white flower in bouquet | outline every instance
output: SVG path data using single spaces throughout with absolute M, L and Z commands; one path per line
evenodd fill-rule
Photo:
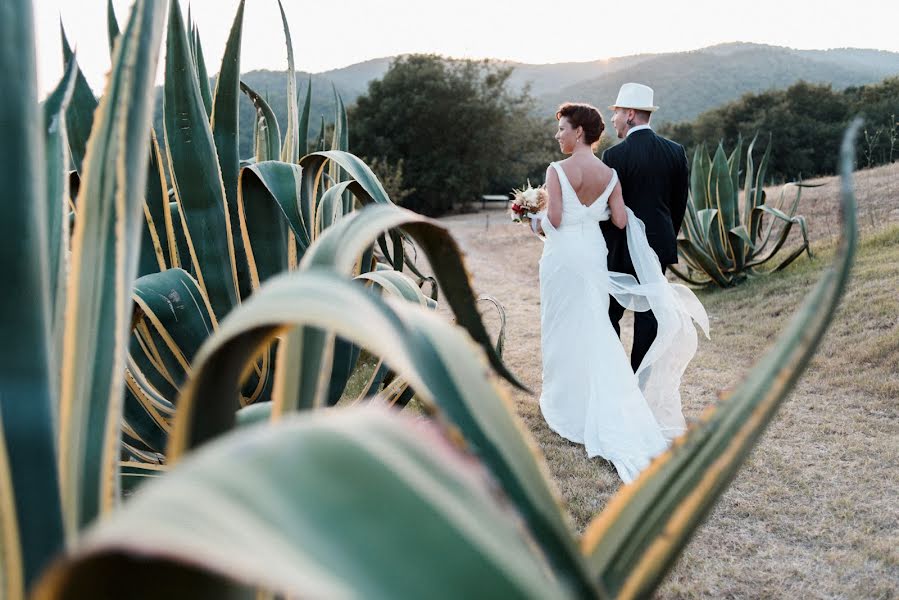
M 526 219 L 530 220 L 531 216 L 536 213 L 545 208 L 548 197 L 548 193 L 545 186 L 532 187 L 528 179 L 527 184 L 524 188 L 513 190 L 513 200 L 510 209 L 510 216 L 513 222 L 521 222 Z

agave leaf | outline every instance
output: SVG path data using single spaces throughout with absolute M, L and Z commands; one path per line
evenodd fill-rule
M 311 107 L 311 94 L 312 96 L 311 82 L 312 78 L 310 74 L 307 81 L 307 86 L 304 103 L 299 116 L 298 134 L 300 143 L 300 154 L 304 155 L 310 152 L 310 148 L 312 142 L 309 138 L 309 126 Z
M 698 236 L 696 241 L 705 248 L 708 253 L 714 255 L 715 251 L 712 245 L 713 228 L 715 225 L 715 219 L 718 214 L 718 210 L 714 208 L 699 210 L 696 216 Z
M 299 245 L 298 253 L 303 253 L 311 242 L 311 231 L 313 211 L 308 208 L 304 211 L 298 196 L 298 191 L 305 175 L 301 166 L 278 161 L 266 161 L 248 166 L 241 170 L 239 182 L 240 198 L 244 196 L 256 198 L 254 201 L 261 203 L 261 195 L 268 194 L 271 204 L 281 212 Z M 244 245 L 251 263 L 251 272 L 254 267 L 252 254 L 256 246 L 268 244 L 268 239 L 257 238 L 248 230 L 249 241 L 245 240 Z M 287 248 L 279 241 L 272 247 L 283 251 Z
M 693 285 L 700 286 L 704 286 L 710 283 L 711 279 L 699 279 L 691 277 L 676 267 L 672 266 L 668 266 L 668 271 L 674 274 L 682 280 Z M 702 272 L 701 269 L 696 268 L 695 270 Z
M 354 278 L 358 281 L 370 281 L 385 293 L 434 310 L 437 306 L 436 302 L 424 294 L 416 283 L 404 273 L 393 270 L 379 270 L 360 274 Z M 383 364 L 382 358 L 373 370 L 368 382 L 363 388 L 357 400 L 376 394 L 385 380 L 391 380 L 397 375 Z M 339 397 L 332 393 L 328 401 L 328 405 L 334 405 Z M 342 340 L 338 340 L 334 355 L 338 355 Z M 334 378 L 332 374 L 332 392 L 334 391 Z
M 754 206 L 759 206 L 764 204 L 764 187 L 765 177 L 770 158 L 772 145 L 770 135 L 769 137 L 769 141 L 766 147 L 765 152 L 759 164 L 758 170 L 755 181 L 755 191 Z
M 51 329 L 47 253 L 48 205 L 44 166 L 44 138 L 38 125 L 42 120 L 37 101 L 35 45 L 31 2 L 17 0 L 0 4 L 0 68 L 7 79 L 0 105 L 0 120 L 4 129 L 0 142 L 0 166 L 2 173 L 3 218 L 0 223 L 2 269 L 16 289 L 0 296 L 0 329 L 6 342 L 0 346 L 0 595 L 20 599 L 64 543 L 55 449 L 56 445 L 53 411 L 56 400 L 49 359 Z
M 165 270 L 172 264 L 171 249 L 174 244 L 174 234 L 171 230 L 173 226 L 170 213 L 162 158 L 155 132 L 151 129 L 146 195 L 144 206 L 144 234 L 141 238 L 141 246 L 138 270 L 138 276 Z
M 778 266 L 774 268 L 774 271 L 780 271 L 786 267 L 805 252 L 809 253 L 809 257 L 811 257 L 810 249 L 808 244 L 804 244 L 799 246 L 790 253 Z
M 228 204 L 231 230 L 235 233 L 240 231 L 237 203 L 239 168 L 239 133 L 240 61 L 245 0 L 240 0 L 226 45 L 216 83 L 211 120 L 211 126 L 219 162 L 225 197 Z M 234 234 L 233 241 L 240 298 L 244 298 L 252 291 L 247 263 L 240 258 L 244 256 L 243 240 L 241 236 Z
M 332 82 L 332 88 L 334 96 L 336 109 L 335 114 L 335 127 L 332 140 L 332 150 L 337 150 L 349 152 L 348 135 L 348 123 L 345 105 L 335 85 Z
M 149 480 L 157 478 L 167 471 L 163 465 L 131 461 L 120 461 L 121 485 L 123 492 L 127 495 L 133 494 L 138 488 Z
M 346 110 L 342 99 L 335 86 L 332 81 L 332 88 L 335 104 L 335 122 L 331 145 L 331 150 L 336 150 L 348 152 L 348 128 Z M 330 162 L 330 176 L 336 183 L 345 180 L 345 174 L 343 170 L 336 161 Z M 351 196 L 349 193 L 343 195 L 347 204 L 350 202 Z M 346 208 L 346 212 L 352 209 L 350 204 Z
M 172 227 L 169 232 L 170 238 L 169 246 L 171 253 L 171 262 L 170 266 L 173 268 L 182 268 L 196 278 L 195 267 L 191 258 L 191 252 L 188 244 L 180 209 L 177 201 L 170 200 L 168 204 L 168 220 L 166 224 L 167 228 Z
M 474 597 L 513 598 L 571 598 L 572 591 L 547 575 L 546 565 L 522 531 L 513 512 L 493 499 L 489 482 L 434 431 L 382 411 L 356 410 L 328 416 L 312 413 L 272 425 L 245 428 L 183 462 L 173 471 L 141 488 L 122 511 L 93 530 L 75 556 L 49 574 L 38 591 L 37 599 L 110 598 L 132 585 L 139 598 L 189 596 L 204 598 L 230 598 L 259 586 L 290 597 L 443 598 Z M 396 561 L 403 554 L 411 560 Z
M 180 366 L 179 370 L 171 369 L 170 373 L 175 377 L 175 385 L 179 387 L 190 372 L 190 366 L 203 341 L 215 331 L 211 307 L 193 278 L 183 270 L 175 268 L 144 276 L 135 281 L 132 299 L 142 318 L 147 320 Z
M 788 238 L 793 225 L 799 225 L 801 234 L 803 239 L 803 243 L 800 247 L 797 256 L 804 250 L 810 253 L 806 222 L 803 216 L 791 217 L 769 206 L 763 206 L 759 209 L 766 213 L 773 215 L 779 220 L 783 221 L 783 225 L 779 232 L 778 236 L 773 245 L 764 257 L 756 257 L 746 265 L 752 267 L 759 266 L 765 263 L 776 255 Z M 797 257 L 789 258 L 787 264 Z
M 75 85 L 72 97 L 67 110 L 66 121 L 69 147 L 74 167 L 79 173 L 83 173 L 83 162 L 86 151 L 87 142 L 92 130 L 94 115 L 98 102 L 80 69 L 76 66 L 77 72 Z M 61 23 L 60 25 L 64 65 L 76 60 L 68 41 Z
M 327 151 L 328 149 L 326 141 L 326 125 L 324 115 L 321 115 L 320 121 L 320 125 L 319 138 L 316 147 L 317 151 Z
M 360 255 L 383 231 L 401 227 L 412 236 L 424 251 L 435 272 L 436 276 L 457 321 L 485 351 L 495 371 L 514 385 L 526 389 L 505 366 L 497 355 L 474 302 L 474 296 L 460 250 L 446 229 L 437 222 L 391 204 L 375 204 L 350 214 L 328 230 L 315 245 L 308 249 L 301 263 L 302 270 L 325 266 L 348 275 Z
M 130 368 L 126 370 L 126 381 L 123 414 L 123 442 L 126 448 L 133 448 L 143 453 L 153 453 L 161 456 L 165 449 L 175 407 L 161 396 L 145 380 L 141 381 L 135 374 L 136 370 Z M 159 405 L 167 405 L 168 410 L 161 410 Z
M 500 328 L 497 337 L 497 341 L 495 346 L 496 354 L 502 359 L 505 340 L 506 318 L 506 312 L 504 307 L 495 297 L 488 295 L 482 295 L 478 297 L 478 301 L 485 301 L 491 303 L 496 309 L 499 315 L 500 321 Z
M 255 159 L 256 163 L 278 159 L 281 147 L 280 132 L 276 116 L 266 101 L 256 92 L 241 80 L 240 85 L 241 91 L 246 94 L 253 104 L 256 110 L 256 134 L 254 140 Z
M 740 188 L 739 183 L 739 169 L 743 143 L 742 134 L 738 134 L 738 140 L 735 148 L 729 157 L 727 161 L 730 174 L 735 202 L 734 206 L 736 213 L 735 221 L 739 223 L 739 207 L 737 196 Z
M 726 242 L 726 232 L 737 225 L 738 207 L 736 201 L 738 188 L 734 187 L 727 158 L 720 143 L 714 157 L 710 174 L 709 185 L 712 201 L 716 203 L 713 207 L 718 209 L 719 227 L 719 237 L 722 241 L 722 247 Z M 726 255 L 731 256 L 730 248 L 725 247 Z
M 732 284 L 732 277 L 723 271 L 713 256 L 708 253 L 703 247 L 684 239 L 678 239 L 677 243 L 679 254 L 683 257 L 692 265 L 700 270 L 711 280 L 715 282 L 722 287 L 726 287 Z M 687 278 L 682 276 L 678 271 L 674 271 L 676 275 L 689 282 Z
M 238 410 L 236 414 L 236 423 L 238 427 L 243 427 L 265 422 L 271 420 L 273 403 L 269 402 L 260 402 L 254 404 L 248 405 Z
M 709 176 L 711 168 L 711 162 L 704 144 L 700 144 L 695 150 L 691 172 L 691 184 L 690 195 L 693 200 L 693 205 L 698 212 L 711 207 L 709 196 Z
M 460 431 L 464 440 L 481 459 L 518 509 L 561 580 L 584 595 L 596 597 L 599 591 L 585 575 L 581 555 L 571 550 L 567 525 L 561 520 L 554 489 L 550 487 L 542 458 L 524 427 L 514 416 L 507 399 L 498 395 L 498 390 L 483 373 L 486 365 L 469 337 L 462 334 L 461 330 L 430 310 L 408 305 L 408 309 L 399 313 L 404 322 L 429 342 L 432 351 L 426 353 L 427 359 L 434 355 L 446 370 L 435 389 L 436 393 L 432 401 Z M 428 395 L 422 394 L 423 402 L 428 403 Z M 421 390 L 410 380 L 417 394 Z
M 178 0 L 172 0 L 167 31 L 166 72 L 163 106 L 166 144 L 172 183 L 189 251 L 189 256 L 182 256 L 182 264 L 193 263 L 193 272 L 211 303 L 217 317 L 221 318 L 239 302 L 236 261 L 227 205 L 216 151 L 207 116 L 191 63 L 189 46 L 182 20 Z
M 739 240 L 741 244 L 746 244 L 746 247 L 752 249 L 754 246 L 752 239 L 749 235 L 749 231 L 745 225 L 740 225 L 730 230 L 728 234 L 732 236 L 736 236 Z M 731 244 L 734 248 L 738 247 L 734 244 L 735 240 L 731 236 Z M 741 264 L 737 267 L 739 271 L 743 265 Z
M 135 282 L 132 298 L 138 315 L 126 375 L 126 388 L 124 413 L 126 442 L 142 450 L 160 453 L 164 452 L 174 408 L 172 401 L 176 398 L 178 390 L 190 372 L 190 366 L 199 347 L 214 331 L 211 308 L 193 278 L 181 269 L 174 268 L 142 277 Z
M 289 201 L 281 202 L 277 200 L 296 192 L 296 179 L 299 175 L 297 166 L 284 163 L 269 161 L 244 168 L 240 173 L 238 194 L 234 214 L 239 220 L 241 245 L 245 253 L 249 278 L 252 290 L 257 289 L 262 282 L 288 268 L 288 242 L 291 222 L 285 211 L 296 210 Z M 249 296 L 248 292 L 241 295 L 245 299 Z
M 313 232 L 316 238 L 322 232 L 332 225 L 345 215 L 346 212 L 343 200 L 343 196 L 347 189 L 353 182 L 351 181 L 346 181 L 331 187 L 322 194 L 315 212 L 316 223 Z
M 193 55 L 193 61 L 203 104 L 207 114 L 207 118 L 211 118 L 213 106 L 212 99 L 212 92 L 210 86 L 209 78 L 201 43 L 199 31 L 197 26 L 194 23 L 192 27 L 192 39 L 191 48 Z
M 579 556 L 572 549 L 567 527 L 527 436 L 487 376 L 483 359 L 466 335 L 428 310 L 388 297 L 386 303 L 359 286 L 326 269 L 318 268 L 306 272 L 284 274 L 271 280 L 221 324 L 220 331 L 203 346 L 196 360 L 194 373 L 181 394 L 167 454 L 169 461 L 179 460 L 187 450 L 211 439 L 233 427 L 237 405 L 236 391 L 246 362 L 275 336 L 292 326 L 304 326 L 327 330 L 369 350 L 373 354 L 389 357 L 393 369 L 407 380 L 425 402 L 444 411 L 478 455 L 482 457 L 531 526 L 538 542 L 555 565 L 563 565 L 573 587 L 593 588 L 584 575 Z M 275 394 L 273 413 L 284 399 Z
M 356 367 L 361 351 L 358 346 L 342 338 L 336 338 L 334 342 L 331 361 L 332 365 L 325 395 L 325 402 L 327 406 L 334 406 L 339 402 Z
M 436 303 L 424 294 L 415 282 L 405 274 L 394 270 L 382 270 L 380 271 L 368 272 L 358 275 L 355 279 L 359 280 L 370 281 L 378 286 L 386 292 L 395 296 L 428 308 L 436 308 Z
M 826 271 L 771 350 L 753 368 L 727 401 L 719 403 L 646 470 L 632 485 L 626 486 L 612 499 L 604 512 L 589 525 L 581 543 L 592 569 L 612 594 L 623 598 L 648 597 L 670 568 L 696 528 L 727 487 L 809 362 L 830 322 L 846 284 L 856 247 L 855 202 L 852 190 L 854 139 L 861 121 L 856 120 L 849 128 L 842 145 L 842 239 L 832 267 Z
M 142 317 L 138 313 L 129 348 L 129 370 L 141 381 L 146 381 L 151 388 L 167 399 L 173 399 L 177 397 L 179 381 L 178 373 L 184 371 L 177 358 L 169 349 L 165 340 L 156 330 L 150 322 Z
M 698 213 L 692 197 L 687 202 L 687 208 L 683 222 L 681 232 L 685 238 L 690 240 L 698 244 L 702 244 L 702 236 L 700 232 Z
M 712 255 L 722 271 L 728 272 L 733 270 L 735 263 L 732 254 L 733 250 L 730 244 L 726 234 L 722 234 L 721 227 L 721 215 L 720 211 L 716 211 L 711 217 L 707 231 L 708 237 L 705 241 L 708 252 Z
M 110 58 L 114 56 L 114 52 L 115 44 L 121 33 L 115 13 L 112 0 L 107 0 L 107 23 L 108 41 L 110 54 Z
M 370 281 L 385 293 L 433 309 L 437 307 L 437 303 L 425 295 L 414 281 L 403 273 L 392 270 L 379 270 L 371 272 L 362 273 L 354 278 L 359 281 Z M 362 389 L 357 401 L 375 395 L 381 387 L 385 380 L 395 379 L 396 374 L 387 367 L 381 358 L 372 370 L 371 375 L 366 385 Z M 333 406 L 339 398 L 335 393 L 330 393 L 328 400 L 328 405 Z M 339 355 L 340 345 L 343 340 L 338 340 L 334 355 Z M 331 392 L 335 389 L 334 375 L 332 373 Z
M 379 180 L 367 165 L 359 158 L 349 153 L 340 151 L 325 151 L 312 153 L 303 157 L 300 161 L 300 169 L 295 171 L 301 173 L 300 198 L 296 199 L 296 185 L 292 188 L 286 188 L 284 193 L 276 195 L 285 211 L 297 236 L 300 252 L 304 252 L 309 245 L 317 236 L 313 228 L 316 222 L 315 212 L 319 202 L 318 190 L 323 187 L 324 169 L 329 161 L 340 165 L 345 173 L 353 180 L 346 189 L 359 199 L 362 204 L 377 203 L 393 205 Z M 269 167 L 273 170 L 277 169 L 284 171 L 286 167 Z
M 62 326 L 65 307 L 65 288 L 68 269 L 67 257 L 69 242 L 69 229 L 66 217 L 69 211 L 68 202 L 68 173 L 69 154 L 66 136 L 65 113 L 73 92 L 77 65 L 71 60 L 62 79 L 43 104 L 46 158 L 44 162 L 46 175 L 47 229 L 47 257 L 48 261 L 50 318 L 52 342 L 50 346 L 50 364 L 57 364 L 62 350 Z M 53 381 L 54 397 L 58 397 L 59 390 L 58 371 L 53 369 L 50 376 Z
M 288 68 L 287 79 L 287 125 L 284 142 L 280 155 L 281 161 L 293 164 L 298 163 L 301 155 L 299 140 L 299 115 L 297 100 L 296 75 L 291 37 L 287 20 L 281 0 L 278 1 L 286 43 Z
M 102 511 L 111 509 L 117 500 L 120 405 L 124 384 L 122 376 L 130 326 L 130 287 L 136 275 L 139 249 L 142 204 L 147 174 L 147 142 L 152 114 L 153 83 L 166 8 L 159 3 L 140 0 L 134 4 L 129 22 L 116 47 L 112 68 L 88 145 L 78 202 L 79 210 L 72 243 L 72 261 L 67 300 L 60 412 L 60 466 L 63 506 L 67 531 L 73 538 L 79 528 L 95 518 Z
M 751 216 L 752 210 L 755 206 L 754 203 L 755 197 L 753 185 L 755 182 L 755 167 L 752 155 L 757 138 L 757 134 L 753 138 L 748 147 L 746 157 L 746 172 L 745 176 L 743 197 L 744 203 L 742 217 L 740 221 L 747 229 L 751 234 Z

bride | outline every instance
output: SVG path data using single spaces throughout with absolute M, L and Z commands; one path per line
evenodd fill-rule
M 625 205 L 617 173 L 594 155 L 592 147 L 605 128 L 600 114 L 593 106 L 566 104 L 560 108 L 556 138 L 568 159 L 550 164 L 545 181 L 549 196 L 545 212 L 536 214 L 531 226 L 546 239 L 539 265 L 543 383 L 539 406 L 549 427 L 572 442 L 585 445 L 589 457 L 600 456 L 612 462 L 624 483 L 631 482 L 670 441 L 686 429 L 679 394 L 680 377 L 697 349 L 696 321 L 708 337 L 708 319 L 700 302 L 687 287 L 667 282 L 655 253 L 648 244 L 643 222 Z M 609 317 L 610 294 L 621 306 L 636 311 L 652 310 L 658 322 L 658 334 L 635 373 Z M 598 223 L 608 220 L 626 232 L 627 245 L 637 276 L 608 271 L 606 243 Z

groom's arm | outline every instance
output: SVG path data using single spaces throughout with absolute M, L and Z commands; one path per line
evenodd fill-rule
M 688 200 L 688 192 L 689 184 L 686 154 L 683 146 L 677 145 L 676 155 L 677 167 L 671 190 L 671 198 L 669 208 L 676 239 L 681 227 L 685 212 Z

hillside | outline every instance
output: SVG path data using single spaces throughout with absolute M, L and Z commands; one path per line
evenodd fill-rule
M 702 112 L 751 92 L 787 87 L 800 79 L 818 83 L 830 83 L 836 88 L 879 82 L 886 77 L 899 74 L 899 53 L 859 49 L 803 50 L 733 42 L 689 52 L 635 55 L 601 60 L 537 65 L 495 60 L 498 65 L 514 68 L 509 82 L 515 90 L 529 83 L 540 113 L 550 115 L 563 100 L 589 101 L 604 109 L 613 101 L 621 84 L 627 81 L 643 81 L 654 87 L 661 108 L 655 122 L 673 122 L 692 119 Z M 368 83 L 383 76 L 394 57 L 384 57 L 317 74 L 297 72 L 300 97 L 304 98 L 306 81 L 311 75 L 313 90 L 310 126 L 314 134 L 318 131 L 322 115 L 327 122 L 333 119 L 334 106 L 332 83 L 348 106 L 367 90 Z M 286 124 L 286 75 L 282 72 L 258 70 L 242 74 L 243 81 L 268 99 L 282 127 Z M 251 153 L 253 108 L 245 98 L 241 102 L 241 157 L 249 157 Z M 161 99 L 158 95 L 155 120 L 157 131 L 161 132 Z
M 621 84 L 630 81 L 646 82 L 655 89 L 657 104 L 661 107 L 656 116 L 656 122 L 674 122 L 693 119 L 702 112 L 738 98 L 746 93 L 785 88 L 801 79 L 814 83 L 831 84 L 837 89 L 880 81 L 885 77 L 899 73 L 899 54 L 864 50 L 799 51 L 778 47 L 737 44 L 709 48 L 685 53 L 659 55 L 622 70 L 579 82 L 540 97 L 540 107 L 548 113 L 561 102 L 570 99 L 588 101 L 604 108 L 614 100 Z

